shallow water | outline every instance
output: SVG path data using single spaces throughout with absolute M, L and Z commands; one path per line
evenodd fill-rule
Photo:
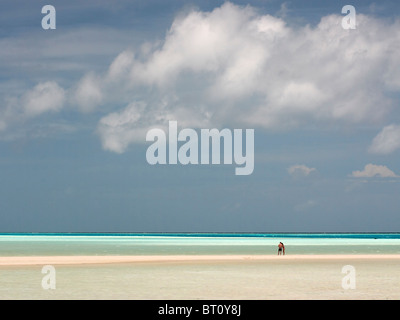
M 42 289 L 43 274 L 40 266 L 32 267 L 0 267 L 0 299 L 149 299 L 153 300 L 164 299 L 227 299 L 231 300 L 242 299 L 266 300 L 271 299 L 388 299 L 397 300 L 400 296 L 400 275 L 397 261 L 347 261 L 276 261 L 200 263 L 151 263 L 74 266 L 57 266 L 55 270 L 55 289 Z M 342 272 L 343 265 L 354 265 L 356 280 L 356 289 L 343 289 L 341 280 L 346 276 Z
M 400 253 L 400 234 L 361 234 L 357 238 L 357 234 L 332 234 L 328 235 L 302 234 L 286 234 L 278 235 L 274 234 L 260 235 L 239 234 L 231 235 L 220 234 L 216 235 L 145 235 L 94 234 L 84 235 L 58 234 L 48 235 L 12 234 L 0 236 L 0 256 L 58 255 L 144 255 L 207 254 L 275 254 L 277 250 L 277 244 L 281 241 L 286 245 L 286 254 L 377 254 Z

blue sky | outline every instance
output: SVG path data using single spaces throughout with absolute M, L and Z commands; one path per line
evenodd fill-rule
M 397 1 L 230 1 L 51 1 L 5 1 L 0 6 L 0 232 L 385 232 L 400 231 L 400 183 L 400 114 L 399 110 L 400 74 L 400 32 L 399 5 Z M 251 176 L 234 175 L 235 165 L 149 165 L 146 160 L 146 132 L 152 128 L 163 128 L 173 119 L 182 128 L 255 129 L 255 168 Z M 43 30 L 41 7 L 52 4 L 56 10 L 56 30 Z M 356 10 L 356 30 L 342 29 L 342 6 L 352 4 Z

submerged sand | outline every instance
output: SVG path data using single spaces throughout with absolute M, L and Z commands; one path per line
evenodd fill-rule
M 276 261 L 313 260 L 317 261 L 324 260 L 332 261 L 349 260 L 400 260 L 400 254 L 382 254 L 378 255 L 370 254 L 361 254 L 357 255 L 286 255 L 282 256 L 274 255 L 165 255 L 119 256 L 115 255 L 99 256 L 18 256 L 0 257 L 0 266 L 33 265 L 44 265 L 48 264 L 55 265 L 69 265 L 92 264 L 126 263 L 155 262 L 161 263 L 164 262 L 194 262 L 198 261 L 207 262 L 223 261 L 227 262 L 232 261 Z
M 338 300 L 345 299 L 350 300 L 363 299 L 396 300 L 400 299 L 400 289 L 399 254 L 387 255 L 288 255 L 284 256 L 270 255 L 204 255 L 106 256 L 26 256 L 0 257 L 0 299 L 148 299 L 153 300 L 176 299 L 180 300 L 195 299 L 212 300 L 225 299 L 232 300 L 319 299 Z M 55 269 L 56 289 L 43 289 L 43 281 L 47 281 L 48 274 L 41 269 L 46 265 L 53 265 Z M 347 288 L 342 286 L 349 274 L 343 268 L 350 265 L 354 269 L 355 288 Z

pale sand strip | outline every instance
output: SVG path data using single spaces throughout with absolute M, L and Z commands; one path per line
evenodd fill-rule
M 223 262 L 236 261 L 296 261 L 313 260 L 317 261 L 322 260 L 334 261 L 345 260 L 374 260 L 378 261 L 387 259 L 391 260 L 395 259 L 400 260 L 400 254 L 383 254 L 379 255 L 375 254 L 365 255 L 342 255 L 287 255 L 283 256 L 271 255 L 179 255 L 127 256 L 20 256 L 0 257 L 0 266 L 13 266 L 44 265 L 69 265 L 92 264 L 127 263 L 154 262 L 160 263 L 163 262 L 212 262 L 219 261 Z

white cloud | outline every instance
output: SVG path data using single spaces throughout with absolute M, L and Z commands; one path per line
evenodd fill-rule
M 132 103 L 125 108 L 122 112 L 111 113 L 101 119 L 97 129 L 102 141 L 103 149 L 119 153 L 123 153 L 129 144 L 135 142 L 144 142 L 146 134 L 143 128 L 140 127 L 139 120 L 141 119 L 141 115 L 145 106 L 141 104 Z
M 38 136 L 39 135 L 32 134 L 32 127 L 26 125 L 27 122 L 38 117 L 43 114 L 48 113 L 57 113 L 64 108 L 66 101 L 66 91 L 54 81 L 49 81 L 45 82 L 41 82 L 32 88 L 19 95 L 13 95 L 5 98 L 0 109 L 0 132 L 2 133 L 0 139 L 10 141 L 24 137 L 30 132 L 29 137 Z M 47 123 L 47 128 L 51 127 L 51 123 Z M 42 137 L 45 133 L 41 133 Z
M 114 112 L 102 117 L 98 124 L 97 131 L 100 137 L 104 149 L 119 153 L 125 152 L 129 145 L 133 143 L 146 143 L 146 133 L 153 128 L 158 128 L 168 132 L 168 121 L 172 120 L 181 119 L 178 123 L 179 128 L 187 127 L 191 128 L 196 127 L 210 127 L 203 109 L 199 107 L 197 111 L 191 112 L 185 108 L 179 105 L 172 110 L 168 108 L 170 101 L 162 101 L 157 104 L 148 105 L 142 102 L 132 102 L 119 112 Z
M 313 172 L 317 170 L 314 168 L 307 167 L 306 165 L 300 165 L 296 164 L 298 165 L 294 165 L 288 168 L 288 173 L 294 176 L 307 176 Z
M 102 102 L 103 98 L 100 79 L 93 74 L 94 73 L 89 73 L 82 78 L 78 84 L 75 93 L 74 100 L 77 104 L 79 109 L 84 112 L 91 112 Z
M 228 2 L 209 12 L 191 11 L 175 19 L 162 42 L 148 43 L 137 52 L 123 51 L 114 61 L 103 76 L 98 76 L 96 81 L 81 82 L 82 89 L 86 84 L 89 89 L 80 99 L 85 106 L 85 99 L 98 103 L 102 100 L 118 105 L 141 101 L 148 106 L 141 116 L 148 120 L 147 126 L 157 125 L 146 112 L 162 116 L 165 122 L 172 117 L 179 122 L 195 125 L 208 124 L 214 127 L 238 125 L 268 129 L 275 128 L 289 128 L 310 123 L 323 125 L 328 122 L 365 123 L 380 121 L 385 118 L 393 104 L 392 98 L 385 94 L 386 90 L 400 91 L 400 81 L 393 79 L 400 76 L 400 72 L 396 73 L 399 60 L 395 44 L 400 40 L 400 32 L 396 23 L 389 23 L 361 14 L 357 15 L 358 30 L 345 30 L 341 27 L 342 15 L 336 14 L 323 17 L 318 25 L 293 28 L 288 26 L 283 18 L 262 14 L 250 6 L 238 6 Z M 127 146 L 135 140 L 127 139 Z M 104 142 L 107 133 L 101 135 Z
M 352 177 L 359 178 L 366 178 L 379 177 L 386 178 L 390 177 L 394 178 L 395 177 L 399 177 L 391 170 L 385 166 L 381 165 L 367 164 L 362 171 L 353 171 L 351 175 Z
M 55 112 L 60 111 L 64 104 L 65 100 L 65 91 L 55 82 L 48 82 L 40 83 L 33 88 L 34 89 L 28 91 L 22 98 L 23 112 L 26 116 L 31 117 L 39 115 L 46 112 Z
M 395 151 L 400 148 L 400 125 L 393 124 L 384 127 L 380 133 L 374 138 L 370 147 L 369 148 L 369 152 L 379 154 L 389 154 Z
M 30 138 L 41 137 L 50 134 L 54 134 L 56 131 L 61 132 L 71 132 L 71 130 L 63 130 L 68 127 L 65 125 L 61 126 L 58 122 L 51 122 L 47 121 L 45 124 L 31 123 L 33 119 L 35 119 L 46 113 L 58 113 L 64 108 L 66 101 L 66 91 L 54 81 L 41 82 L 32 88 L 21 94 L 4 98 L 2 109 L 0 107 L 0 130 L 1 134 L 0 139 L 4 141 L 11 141 L 29 137 Z
M 125 50 L 115 58 L 111 65 L 110 65 L 107 76 L 110 81 L 116 80 L 121 78 L 127 75 L 128 71 L 131 69 L 134 61 L 134 53 L 128 50 Z

